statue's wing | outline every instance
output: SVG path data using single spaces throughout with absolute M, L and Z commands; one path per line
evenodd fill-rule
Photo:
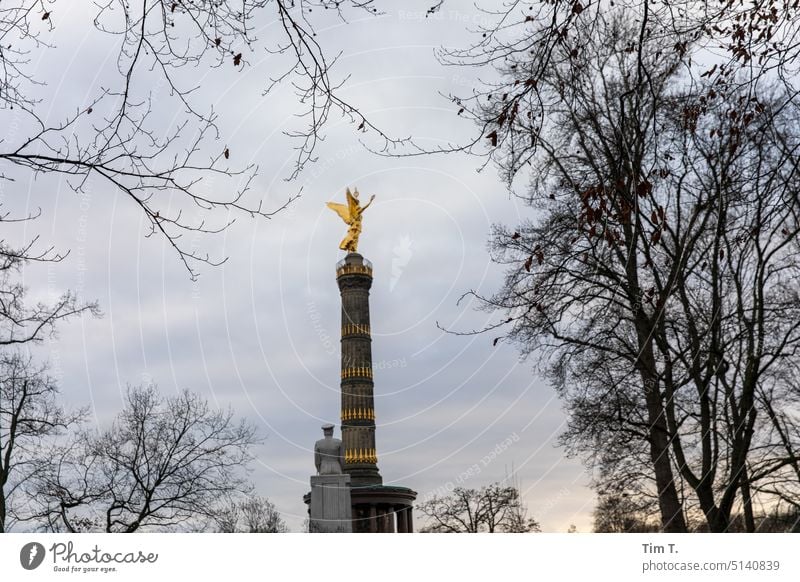
M 339 215 L 345 223 L 350 224 L 351 220 L 351 216 L 348 205 L 331 202 L 326 202 L 327 206 Z
M 347 188 L 346 193 L 347 204 L 349 208 L 349 212 L 350 216 L 357 216 L 358 212 L 360 206 L 358 201 L 351 193 Z

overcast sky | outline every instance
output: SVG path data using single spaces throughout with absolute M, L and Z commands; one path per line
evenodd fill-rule
M 241 218 L 226 233 L 197 240 L 201 249 L 231 257 L 223 267 L 203 267 L 198 282 L 192 282 L 171 249 L 160 238 L 145 238 L 146 224 L 137 207 L 98 181 L 79 199 L 63 180 L 22 174 L 1 192 L 5 207 L 41 207 L 44 215 L 19 236 L 37 233 L 72 253 L 63 263 L 49 267 L 33 266 L 24 275 L 34 297 L 44 297 L 68 288 L 100 303 L 104 317 L 71 321 L 41 352 L 52 360 L 66 403 L 93 407 L 93 422 L 105 426 L 120 408 L 126 385 L 155 381 L 166 395 L 187 387 L 255 422 L 265 439 L 251 474 L 259 493 L 273 500 L 293 531 L 300 530 L 306 511 L 302 498 L 314 469 L 311 448 L 325 422 L 339 423 L 339 298 L 333 266 L 343 254 L 337 247 L 347 228 L 324 202 L 343 199 L 345 186 L 357 186 L 363 196 L 377 195 L 366 213 L 359 251 L 375 264 L 371 304 L 379 466 L 385 483 L 412 487 L 421 499 L 450 486 L 480 487 L 515 472 L 531 514 L 546 531 L 590 530 L 594 499 L 579 460 L 567 459 L 556 441 L 565 419 L 555 392 L 534 372 L 534 361 L 521 361 L 514 345 L 492 346 L 493 335 L 466 337 L 443 333 L 437 325 L 454 330 L 478 329 L 493 317 L 458 297 L 472 288 L 489 294 L 500 285 L 503 271 L 491 263 L 485 246 L 492 222 L 513 223 L 530 211 L 506 191 L 492 167 L 478 173 L 482 160 L 465 156 L 383 158 L 367 152 L 354 126 L 334 118 L 317 153 L 320 158 L 293 182 L 287 182 L 297 144 L 281 132 L 299 128 L 297 101 L 288 85 L 263 97 L 266 80 L 281 60 L 260 48 L 249 54 L 246 69 L 193 70 L 201 88 L 194 98 L 217 109 L 222 142 L 230 148 L 232 161 L 261 167 L 252 191 L 275 206 L 303 186 L 302 197 L 270 221 Z M 351 75 L 342 93 L 387 132 L 431 145 L 470 137 L 475 128 L 455 114 L 456 107 L 440 94 L 469 92 L 480 72 L 440 66 L 432 54 L 439 45 L 464 46 L 482 17 L 468 2 L 452 2 L 433 18 L 422 18 L 428 2 L 402 2 L 403 9 L 332 24 L 318 33 L 324 47 L 343 52 L 335 71 Z M 53 11 L 55 50 L 33 60 L 47 78 L 43 106 L 53 118 L 82 106 L 113 76 L 113 43 L 88 28 L 86 14 L 70 3 L 70 13 Z M 257 33 L 264 41 L 276 36 L 278 28 L 267 18 Z M 165 128 L 176 121 L 171 114 L 164 117 Z

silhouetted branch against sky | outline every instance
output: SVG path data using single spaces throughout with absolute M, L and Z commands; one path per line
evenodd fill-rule
M 740 503 L 748 532 L 755 529 L 752 492 L 768 474 L 752 471 L 755 466 L 782 469 L 792 465 L 766 400 L 756 398 L 758 385 L 775 379 L 777 361 L 794 361 L 798 343 L 798 292 L 796 286 L 798 227 L 797 170 L 796 39 L 800 19 L 790 2 L 722 3 L 706 10 L 706 2 L 554 2 L 511 2 L 489 14 L 476 42 L 464 49 L 442 49 L 439 56 L 448 65 L 493 70 L 497 78 L 454 100 L 457 116 L 472 117 L 481 134 L 459 145 L 426 151 L 478 153 L 499 168 L 505 185 L 536 211 L 512 229 L 496 226 L 491 242 L 495 261 L 507 267 L 505 283 L 482 304 L 501 318 L 476 333 L 504 328 L 505 336 L 525 353 L 540 356 L 552 382 L 566 403 L 570 419 L 562 438 L 601 475 L 599 486 L 636 474 L 642 490 L 657 490 L 663 530 L 686 531 L 690 506 L 698 508 L 711 532 L 732 528 L 732 511 Z
M 220 264 L 226 257 L 206 254 L 187 242 L 187 233 L 215 234 L 225 230 L 239 216 L 269 219 L 288 206 L 300 193 L 289 195 L 283 203 L 265 204 L 264 195 L 249 193 L 257 165 L 236 163 L 245 153 L 218 133 L 218 114 L 198 86 L 195 73 L 226 67 L 244 69 L 265 52 L 281 56 L 277 68 L 264 71 L 263 90 L 267 93 L 277 85 L 290 84 L 296 89 L 298 127 L 287 132 L 297 139 L 296 160 L 288 178 L 293 180 L 314 157 L 330 114 L 347 117 L 360 131 L 372 131 L 389 142 L 389 138 L 338 93 L 347 77 L 344 71 L 332 71 L 338 55 L 317 41 L 315 21 L 334 15 L 343 21 L 351 14 L 377 14 L 372 1 L 301 0 L 257 0 L 210 2 L 191 2 L 183 0 L 107 0 L 67 13 L 68 3 L 55 0 L 15 0 L 0 7 L 0 106 L 19 128 L 0 143 L 0 179 L 13 180 L 9 166 L 21 167 L 34 175 L 59 174 L 80 194 L 91 178 L 99 178 L 139 207 L 148 225 L 146 236 L 164 236 L 194 279 L 197 263 Z M 50 38 L 63 25 L 76 35 L 87 35 L 92 27 L 103 39 L 103 50 L 115 52 L 115 73 L 102 72 L 91 89 L 89 102 L 74 105 L 72 111 L 53 119 L 51 105 L 41 97 L 44 86 L 61 81 L 43 75 L 37 65 L 44 59 L 67 60 Z M 280 25 L 267 27 L 264 39 L 255 33 L 270 21 Z M 213 194 L 209 194 L 205 182 L 213 185 Z
M 579 66 L 585 55 L 587 37 L 615 15 L 624 14 L 637 29 L 625 50 L 639 62 L 634 73 L 646 88 L 653 64 L 642 59 L 648 46 L 658 46 L 659 53 L 666 58 L 679 56 L 686 85 L 708 80 L 707 104 L 711 107 L 724 104 L 732 88 L 744 86 L 755 96 L 763 89 L 762 84 L 778 80 L 793 95 L 797 90 L 798 54 L 800 50 L 800 23 L 793 0 L 772 0 L 750 3 L 729 0 L 712 4 L 699 0 L 660 2 L 649 0 L 568 0 L 528 1 L 515 0 L 502 3 L 479 3 L 476 7 L 483 17 L 473 31 L 474 42 L 463 47 L 442 47 L 436 54 L 443 64 L 459 68 L 477 68 L 489 80 L 466 93 L 449 94 L 456 115 L 474 120 L 479 128 L 471 139 L 430 148 L 410 140 L 386 153 L 402 156 L 414 156 L 438 153 L 466 152 L 485 157 L 501 169 L 503 178 L 509 186 L 536 153 L 549 118 L 559 105 L 541 82 L 549 68 L 561 66 Z M 431 14 L 455 8 L 455 3 L 444 1 L 432 3 Z
M 33 516 L 51 531 L 70 531 L 134 532 L 141 528 L 154 530 L 180 527 L 203 528 L 205 520 L 214 519 L 226 504 L 251 491 L 246 476 L 247 465 L 253 459 L 251 447 L 261 441 L 255 428 L 246 421 L 237 419 L 230 409 L 217 409 L 195 393 L 184 391 L 173 397 L 165 397 L 152 385 L 128 388 L 124 409 L 117 416 L 112 427 L 102 431 L 88 430 L 77 435 L 72 442 L 61 446 L 59 454 L 39 472 L 31 499 Z

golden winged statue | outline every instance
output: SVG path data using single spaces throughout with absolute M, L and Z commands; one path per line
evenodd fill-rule
M 373 195 L 365 206 L 361 207 L 358 199 L 359 195 L 358 190 L 355 188 L 352 194 L 348 187 L 346 190 L 346 196 L 347 204 L 342 204 L 331 202 L 327 202 L 327 206 L 337 213 L 349 227 L 346 235 L 339 245 L 340 249 L 350 252 L 357 252 L 358 240 L 362 230 L 362 217 L 363 213 L 376 197 Z

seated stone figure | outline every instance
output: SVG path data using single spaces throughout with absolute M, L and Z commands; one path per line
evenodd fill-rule
M 334 475 L 343 473 L 344 457 L 344 447 L 342 441 L 333 437 L 334 425 L 327 424 L 322 427 L 325 438 L 318 440 L 315 444 L 314 450 L 315 454 L 315 463 L 318 475 Z

